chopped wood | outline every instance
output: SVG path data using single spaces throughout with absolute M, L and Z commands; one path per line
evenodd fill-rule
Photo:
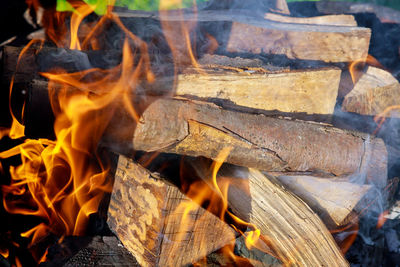
M 183 13 L 171 12 L 164 14 L 136 12 L 117 12 L 121 17 L 130 18 L 146 18 L 160 20 L 167 22 L 185 22 L 189 25 L 193 26 L 191 22 L 199 22 L 200 32 L 214 32 L 216 27 L 221 30 L 217 33 L 212 34 L 218 41 L 219 47 L 233 53 L 249 52 L 256 54 L 265 53 L 263 54 L 284 55 L 291 59 L 314 60 L 329 62 L 350 62 L 361 59 L 365 59 L 368 53 L 371 30 L 367 28 L 323 25 L 310 25 L 269 21 L 262 18 L 258 18 L 256 14 L 247 12 L 205 10 L 195 14 L 187 12 Z M 171 34 L 171 39 L 177 33 L 171 31 L 165 34 Z M 226 25 L 222 26 L 223 21 Z
M 261 239 L 277 256 L 285 266 L 349 266 L 329 231 L 319 217 L 299 198 L 283 187 L 275 177 L 263 174 L 255 169 L 246 170 L 242 168 L 224 165 L 218 173 L 217 183 L 229 183 L 228 198 L 229 206 L 235 215 L 246 221 L 255 225 L 261 232 Z M 205 179 L 209 178 L 208 169 L 192 159 L 191 164 L 193 164 L 197 174 Z
M 364 115 L 377 115 L 385 117 L 391 117 L 400 118 L 400 84 L 396 83 L 391 85 L 381 87 L 365 89 L 363 93 L 349 93 L 345 98 L 342 107 L 346 112 L 352 112 Z
M 367 70 L 356 83 L 352 91 L 345 96 L 342 106 L 343 111 L 352 112 L 364 115 L 377 115 L 381 114 L 388 117 L 400 117 L 400 113 L 398 111 L 400 108 L 400 85 L 396 78 L 395 78 L 388 72 L 381 69 L 369 66 Z M 384 111 L 391 107 L 397 107 L 398 107 L 391 112 L 383 113 Z
M 195 96 L 204 99 L 217 99 L 226 100 L 236 105 L 251 108 L 265 110 L 277 110 L 282 112 L 316 114 L 333 114 L 335 104 L 338 92 L 341 70 L 336 68 L 326 68 L 324 69 L 268 73 L 259 73 L 255 70 L 251 73 L 244 71 L 240 72 L 214 69 L 206 73 L 187 72 L 178 75 L 175 90 L 175 95 L 182 96 Z M 165 86 L 165 79 L 161 78 L 159 83 Z M 258 71 L 263 70 L 259 67 Z
M 360 185 L 346 181 L 326 178 L 322 178 L 310 176 L 289 176 L 283 175 L 276 178 L 285 186 L 285 187 L 293 192 L 309 205 L 320 217 L 328 227 L 335 228 L 348 223 L 348 218 L 351 213 L 371 189 L 371 185 Z
M 272 11 L 278 12 L 284 14 L 288 14 L 286 15 L 290 14 L 290 13 L 286 0 L 276 0 L 275 8 L 271 8 L 274 10 Z
M 181 266 L 190 264 L 197 261 L 212 252 L 234 241 L 235 235 L 233 229 L 213 215 L 196 204 L 180 192 L 175 186 L 168 184 L 163 180 L 155 178 L 149 171 L 127 158 L 120 156 L 116 173 L 115 180 L 108 213 L 108 225 L 127 249 L 133 254 L 141 266 Z M 182 207 L 191 207 L 184 222 L 185 216 Z
M 143 111 L 140 123 L 136 124 L 124 113 L 118 114 L 111 123 L 104 141 L 105 145 L 109 145 L 113 150 L 125 149 L 131 141 L 135 150 L 167 152 L 192 156 L 204 156 L 208 158 L 215 159 L 220 151 L 228 146 L 233 148 L 226 161 L 233 164 L 260 169 L 266 171 L 319 171 L 332 174 L 337 176 L 361 172 L 365 174 L 369 183 L 376 183 L 381 189 L 386 185 L 387 173 L 387 151 L 382 140 L 365 134 L 343 130 L 321 124 L 268 117 L 263 115 L 249 114 L 223 109 L 213 104 L 181 99 L 158 99 L 153 102 Z
M 317 25 L 294 24 L 265 21 L 251 21 L 249 20 L 245 22 L 235 21 L 232 24 L 231 31 L 227 45 L 227 51 L 232 52 L 248 52 L 256 54 L 262 53 L 284 55 L 291 59 L 316 60 L 327 62 L 350 62 L 366 58 L 368 54 L 369 43 L 371 34 L 371 30 L 367 28 Z
M 357 23 L 353 15 L 330 15 L 311 17 L 295 17 L 285 16 L 277 14 L 271 13 L 265 13 L 264 18 L 268 20 L 286 23 L 304 24 L 325 25 L 338 26 L 342 26 L 357 27 Z
M 265 171 L 288 172 L 319 172 L 326 175 L 340 176 L 361 173 L 365 175 L 368 183 L 372 183 L 381 188 L 386 187 L 387 175 L 387 151 L 382 139 L 376 138 L 367 134 L 335 128 L 325 124 L 278 118 L 224 109 L 214 104 L 195 100 L 155 98 L 147 96 L 145 99 L 141 98 L 136 99 L 138 113 L 142 115 L 138 125 L 123 108 L 117 109 L 103 139 L 102 143 L 119 153 L 131 153 L 131 149 L 150 152 L 155 151 L 212 158 L 216 158 L 219 152 L 226 146 L 231 146 L 232 150 L 226 161 L 237 165 L 256 168 Z M 47 82 L 33 82 L 30 87 L 33 92 L 47 92 Z M 30 94 L 35 103 L 40 103 L 35 97 L 44 94 Z

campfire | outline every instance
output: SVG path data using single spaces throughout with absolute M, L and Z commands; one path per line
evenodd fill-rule
M 30 0 L 23 18 L 35 29 L 21 41 L 16 36 L 2 43 L 2 85 L 6 95 L 8 116 L 0 129 L 0 159 L 2 206 L 1 214 L 7 223 L 0 233 L 0 262 L 13 266 L 52 265 L 173 266 L 349 266 L 353 264 L 376 266 L 398 264 L 399 197 L 397 193 L 400 156 L 399 112 L 400 108 L 400 43 L 386 44 L 386 37 L 400 32 L 400 13 L 391 9 L 373 5 L 338 2 L 304 2 L 288 3 L 284 0 L 220 1 L 116 1 L 62 0 L 52 3 Z

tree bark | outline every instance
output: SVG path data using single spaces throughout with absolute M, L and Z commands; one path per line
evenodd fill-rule
M 148 152 L 155 151 L 194 156 L 203 156 L 214 160 L 224 147 L 231 147 L 232 149 L 226 161 L 233 164 L 255 168 L 266 171 L 295 171 L 299 172 L 318 171 L 339 176 L 358 173 L 366 176 L 368 183 L 376 184 L 380 189 L 386 185 L 387 173 L 387 151 L 382 140 L 365 134 L 333 128 L 322 124 L 267 117 L 263 115 L 249 114 L 222 109 L 215 105 L 207 103 L 180 99 L 157 99 L 141 112 L 142 116 L 138 125 L 122 111 L 114 119 L 110 125 L 103 143 L 115 150 L 124 152 L 131 143 L 131 148 Z

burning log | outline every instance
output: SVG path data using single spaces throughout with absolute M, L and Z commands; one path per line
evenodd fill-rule
M 120 63 L 122 53 L 114 50 L 110 51 L 99 51 L 101 50 L 87 51 L 69 50 L 61 48 L 47 47 L 37 47 L 33 46 L 25 50 L 22 55 L 23 47 L 5 46 L 3 49 L 3 76 L 6 81 L 10 81 L 12 76 L 14 76 L 14 83 L 25 83 L 30 82 L 35 79 L 39 79 L 39 72 L 45 72 L 49 71 L 53 68 L 61 68 L 68 72 L 75 72 L 85 70 L 91 68 L 110 68 Z
M 225 147 L 229 146 L 233 148 L 226 160 L 228 163 L 255 168 L 266 171 L 296 171 L 301 172 L 318 170 L 338 176 L 362 172 L 366 176 L 369 183 L 376 183 L 381 189 L 386 185 L 387 173 L 387 154 L 385 146 L 382 140 L 371 136 L 351 131 L 346 131 L 321 124 L 268 117 L 263 115 L 249 114 L 222 109 L 212 104 L 179 99 L 157 99 L 144 110 L 139 123 L 135 124 L 128 116 L 120 113 L 112 123 L 103 142 L 118 151 L 126 151 L 127 144 L 133 144 L 133 149 L 150 152 L 156 151 L 180 154 L 192 156 L 204 156 L 208 158 L 215 159 L 220 151 Z
M 348 112 L 352 112 L 365 115 L 377 115 L 382 113 L 387 109 L 393 106 L 400 106 L 400 83 L 389 73 L 380 69 L 372 67 L 368 67 L 367 71 L 360 78 L 355 85 L 352 91 L 345 96 L 342 106 L 342 109 Z M 384 116 L 399 116 L 399 114 L 389 112 Z
M 285 187 L 293 192 L 309 205 L 320 217 L 328 227 L 336 228 L 347 224 L 353 210 L 358 211 L 357 206 L 368 193 L 371 188 L 371 185 L 360 185 L 349 182 L 342 179 L 337 180 L 335 179 L 324 178 L 309 176 L 288 176 L 287 175 L 276 177 Z
M 134 255 L 141 266 L 183 266 L 197 261 L 212 252 L 230 243 L 234 242 L 235 236 L 233 229 L 216 217 L 193 202 L 184 195 L 174 186 L 158 178 L 141 166 L 120 155 L 108 213 L 108 224 L 126 248 Z
M 229 183 L 228 198 L 229 206 L 235 214 L 242 219 L 255 225 L 261 232 L 261 238 L 285 265 L 296 266 L 349 266 L 331 235 L 319 217 L 300 199 L 282 186 L 275 177 L 263 174 L 257 170 L 251 169 L 249 171 L 231 166 L 223 165 L 218 173 L 217 183 Z M 199 160 L 192 160 L 191 162 L 198 176 L 206 179 L 210 176 Z
M 312 17 L 295 17 L 285 16 L 277 14 L 271 13 L 266 13 L 264 18 L 268 20 L 286 23 L 303 24 L 325 25 L 338 26 L 342 26 L 357 27 L 357 23 L 353 15 L 331 15 Z
M 281 54 L 293 59 L 318 60 L 328 62 L 350 62 L 361 59 L 367 58 L 371 33 L 370 29 L 358 27 L 347 27 L 316 25 L 293 24 L 263 21 L 264 22 L 250 20 L 245 22 L 233 21 L 227 48 L 228 52 L 248 52 L 256 54 L 264 53 L 269 54 Z
M 220 99 L 238 106 L 264 110 L 277 110 L 281 112 L 316 114 L 328 115 L 333 113 L 339 86 L 341 70 L 337 68 L 327 68 L 287 71 L 270 71 L 258 62 L 238 58 L 230 60 L 229 66 L 221 65 L 225 61 L 216 56 L 206 56 L 199 61 L 204 64 L 205 70 L 201 73 L 192 69 L 187 70 L 177 76 L 176 88 L 169 88 L 164 85 L 173 83 L 174 77 L 170 76 L 160 77 L 155 85 L 149 88 L 154 94 L 161 95 L 173 90 L 176 96 L 193 96 L 205 99 Z M 7 77 L 11 78 L 11 74 L 15 74 L 15 82 L 29 82 L 38 77 L 38 72 L 49 66 L 59 66 L 76 71 L 84 69 L 83 63 L 78 66 L 68 66 L 72 64 L 70 59 L 57 58 L 58 53 L 70 57 L 84 57 L 87 66 L 103 67 L 108 63 L 116 61 L 108 59 L 113 56 L 117 58 L 121 55 L 111 51 L 108 56 L 95 51 L 88 53 L 43 48 L 40 52 L 34 49 L 27 49 L 18 68 L 16 68 L 18 55 L 22 49 L 14 47 L 5 47 L 5 56 L 4 67 Z

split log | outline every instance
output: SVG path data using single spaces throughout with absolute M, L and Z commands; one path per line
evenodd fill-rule
M 233 148 L 226 161 L 233 164 L 255 168 L 266 171 L 315 171 L 319 170 L 324 173 L 329 173 L 339 176 L 361 172 L 365 174 L 369 183 L 376 183 L 381 189 L 386 185 L 387 173 L 387 151 L 382 140 L 365 134 L 338 129 L 321 124 L 268 117 L 261 115 L 250 114 L 222 109 L 212 104 L 179 99 L 157 99 L 144 110 L 140 121 L 137 125 L 125 114 L 121 111 L 111 123 L 104 140 L 104 144 L 115 150 L 124 152 L 130 143 L 133 149 L 150 152 L 156 151 L 195 156 L 204 156 L 208 158 L 215 159 L 220 151 L 228 146 Z
M 351 216 L 352 211 L 359 212 L 361 207 L 357 206 L 368 193 L 371 189 L 371 185 L 360 185 L 346 181 L 342 179 L 338 180 L 334 179 L 324 178 L 309 176 L 279 176 L 277 178 L 285 187 L 293 192 L 309 205 L 320 217 L 329 228 L 335 228 L 347 224 Z
M 299 198 L 283 187 L 275 177 L 263 174 L 255 169 L 248 170 L 230 165 L 223 165 L 218 174 L 217 180 L 218 184 L 229 183 L 228 198 L 229 207 L 239 218 L 255 225 L 261 232 L 261 239 L 277 256 L 285 266 L 349 266 L 330 233 L 318 216 Z M 199 176 L 206 180 L 211 177 L 204 165 L 199 160 L 191 160 L 190 162 Z
M 288 71 L 289 70 L 270 70 L 272 66 L 266 66 L 256 60 L 205 55 L 200 61 L 204 67 L 201 73 L 192 69 L 187 69 L 178 75 L 175 88 L 172 87 L 174 77 L 167 75 L 159 77 L 154 85 L 145 89 L 145 93 L 160 95 L 172 92 L 179 96 L 193 96 L 208 100 L 218 99 L 223 100 L 230 104 L 243 107 L 278 112 L 297 113 L 298 118 L 304 115 L 329 115 L 333 114 L 339 86 L 341 70 L 337 68 L 326 68 Z M 17 58 L 22 49 L 14 47 L 6 47 L 4 67 L 8 78 L 15 74 L 15 83 L 28 82 L 39 78 L 38 72 L 46 71 L 51 67 L 61 67 L 71 71 L 79 71 L 91 66 L 104 67 L 109 63 L 116 62 L 119 55 L 112 51 L 102 54 L 97 51 L 86 53 L 78 51 L 67 51 L 62 49 L 46 48 L 40 50 L 33 48 L 27 50 L 16 71 Z M 73 58 L 83 57 L 81 64 L 75 64 Z M 114 60 L 109 59 L 112 55 L 116 56 Z
M 264 53 L 269 54 L 277 54 L 284 55 L 292 59 L 317 60 L 327 62 L 350 62 L 366 58 L 368 54 L 369 43 L 371 34 L 371 30 L 366 28 L 356 27 L 347 27 L 316 25 L 293 24 L 263 21 L 245 21 L 247 22 L 233 21 L 231 31 L 226 49 L 230 52 L 248 52 L 256 54 Z
M 288 14 L 286 15 L 290 14 L 290 13 L 286 0 L 277 0 L 275 1 L 276 5 L 275 3 L 275 8 L 272 8 L 272 10 L 283 14 Z
M 311 17 L 295 17 L 285 16 L 277 14 L 271 13 L 266 13 L 264 17 L 265 19 L 273 21 L 287 23 L 304 24 L 325 25 L 338 26 L 342 26 L 357 27 L 357 23 L 353 15 L 331 15 Z
M 352 91 L 345 96 L 342 106 L 343 111 L 352 112 L 364 115 L 376 115 L 381 114 L 388 108 L 395 106 L 400 106 L 400 85 L 396 78 L 393 77 L 389 72 L 373 67 L 368 67 L 367 71 L 360 78 L 355 85 Z M 390 112 L 384 115 L 389 116 L 400 117 L 400 114 L 395 112 Z
M 371 30 L 367 28 L 321 25 L 309 25 L 269 21 L 248 12 L 222 11 L 201 11 L 196 14 L 190 13 L 178 14 L 174 12 L 167 13 L 160 17 L 158 14 L 147 14 L 131 12 L 119 12 L 118 15 L 125 18 L 135 18 L 142 17 L 160 20 L 167 22 L 184 22 L 192 27 L 194 22 L 198 22 L 201 31 L 211 33 L 218 40 L 218 44 L 221 49 L 225 49 L 229 52 L 237 53 L 246 52 L 257 54 L 261 53 L 286 56 L 291 59 L 314 60 L 329 62 L 350 62 L 361 59 L 365 59 L 368 53 Z M 164 34 L 175 34 L 181 38 L 180 33 L 174 33 L 172 30 Z M 221 31 L 215 34 L 215 29 L 219 29 Z
M 195 96 L 204 99 L 217 99 L 226 100 L 238 106 L 264 110 L 277 110 L 282 112 L 299 113 L 328 115 L 333 113 L 338 92 L 341 70 L 334 68 L 320 68 L 322 69 L 311 70 L 268 73 L 255 73 L 241 72 L 213 69 L 204 73 L 186 71 L 178 75 L 176 86 L 174 89 L 175 95 L 182 96 Z M 165 80 L 170 80 L 173 78 L 161 78 L 156 84 L 166 85 Z M 158 88 L 154 90 L 161 91 L 167 89 L 165 88 Z M 259 67 L 258 71 L 263 70 Z
M 120 155 L 116 173 L 115 180 L 108 213 L 108 224 L 126 248 L 134 255 L 141 266 L 184 266 L 197 261 L 212 252 L 235 241 L 235 233 L 229 226 L 207 211 L 200 207 L 182 194 L 175 186 L 167 184 L 164 180 L 157 179 L 143 167 Z M 186 216 L 183 208 L 190 208 Z
M 365 89 L 361 92 L 349 93 L 345 98 L 342 107 L 345 111 L 349 112 L 353 112 L 364 115 L 377 115 L 387 117 L 393 117 L 400 118 L 400 84 L 396 83 L 391 85 L 381 87 Z

